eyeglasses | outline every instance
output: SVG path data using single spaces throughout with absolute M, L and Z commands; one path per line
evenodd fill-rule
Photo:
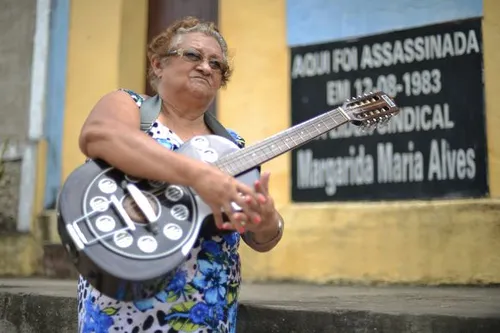
M 172 50 L 167 53 L 168 56 L 174 56 L 174 55 L 182 57 L 185 60 L 190 62 L 198 64 L 204 62 L 205 56 L 201 52 L 195 49 L 183 49 L 179 48 L 179 49 Z M 228 67 L 226 63 L 222 61 L 217 59 L 212 58 L 208 59 L 208 63 L 211 69 L 218 71 L 223 74 L 227 71 Z

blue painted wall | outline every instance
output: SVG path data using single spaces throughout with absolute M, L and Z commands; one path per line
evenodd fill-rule
M 482 0 L 364 0 L 287 0 L 287 41 L 290 46 L 313 44 L 395 30 L 403 29 L 442 22 L 481 16 L 483 12 Z
M 64 115 L 66 83 L 67 53 L 70 1 L 66 0 L 52 0 L 51 7 L 50 37 L 47 90 L 45 124 L 44 132 L 47 143 L 46 170 L 46 183 L 44 197 L 44 208 L 53 208 L 55 203 L 57 194 L 59 190 L 61 182 L 61 160 Z

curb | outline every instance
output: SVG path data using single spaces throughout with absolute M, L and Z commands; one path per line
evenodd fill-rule
M 388 314 L 368 311 L 336 310 L 321 309 L 307 310 L 307 304 L 302 303 L 298 306 L 279 304 L 258 304 L 251 302 L 243 302 L 239 308 L 239 315 L 237 333 L 332 333 L 366 333 L 370 332 L 385 333 L 500 333 L 500 317 L 480 317 L 432 315 Z M 7 292 L 0 292 L 0 333 L 75 333 L 77 328 L 77 312 L 75 299 L 71 297 L 51 296 L 27 293 L 11 293 Z M 55 332 L 54 327 L 59 328 Z
M 262 332 L 269 333 L 364 333 L 372 332 L 377 333 L 496 333 L 500 332 L 500 318 L 458 317 L 454 316 L 432 315 L 390 314 L 365 311 L 346 310 L 328 311 L 312 311 L 305 309 L 288 309 L 279 306 L 271 307 L 259 305 L 242 304 L 239 309 L 238 333 Z

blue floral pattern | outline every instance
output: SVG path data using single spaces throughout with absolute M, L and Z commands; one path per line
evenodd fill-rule
M 81 330 L 85 333 L 106 333 L 109 329 L 114 323 L 112 316 L 117 313 L 118 309 L 112 307 L 108 307 L 101 310 L 97 306 L 93 304 L 90 298 L 85 300 L 86 313 L 85 314 L 84 321 L 82 322 L 83 326 Z
M 201 235 L 192 250 L 188 259 L 177 272 L 166 288 L 152 298 L 136 302 L 123 302 L 112 299 L 98 292 L 81 276 L 79 280 L 78 292 L 79 333 L 105 333 L 109 332 L 138 333 L 157 333 L 161 332 L 176 333 L 180 332 L 197 333 L 234 333 L 236 329 L 236 320 L 238 304 L 238 293 L 241 279 L 240 272 L 240 258 L 238 252 L 240 241 L 240 235 L 235 232 L 218 235 Z M 182 140 L 167 127 L 156 121 L 147 133 L 166 148 L 175 151 L 182 145 Z M 228 130 L 240 147 L 244 147 L 245 141 L 236 132 Z M 139 107 L 144 100 L 141 96 L 131 91 L 122 90 L 130 94 Z

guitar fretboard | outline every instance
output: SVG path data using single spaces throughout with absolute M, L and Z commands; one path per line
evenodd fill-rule
M 298 147 L 331 130 L 348 122 L 349 120 L 341 108 L 337 108 L 315 117 L 276 134 L 253 145 L 225 156 L 217 161 L 215 165 L 227 173 L 235 176 L 266 162 L 274 158 Z

